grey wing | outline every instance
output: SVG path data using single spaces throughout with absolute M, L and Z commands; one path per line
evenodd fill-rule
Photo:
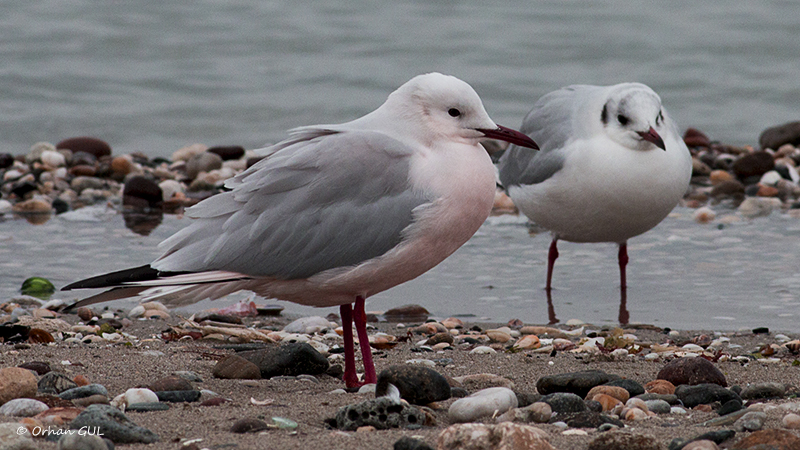
M 580 106 L 581 98 L 600 89 L 599 87 L 584 85 L 573 85 L 549 93 L 538 100 L 523 121 L 520 131 L 531 137 L 540 147 L 540 151 L 532 151 L 512 144 L 498 162 L 500 182 L 506 188 L 516 185 L 527 185 L 541 183 L 562 169 L 565 156 L 563 149 L 575 133 L 573 121 L 576 111 Z
M 325 133 L 308 141 L 297 142 L 279 150 L 225 184 L 233 190 L 213 196 L 186 211 L 195 222 L 161 243 L 165 253 L 151 265 L 156 269 L 172 271 L 199 271 L 222 270 L 257 276 L 270 276 L 286 279 L 305 278 L 328 269 L 353 265 L 384 254 L 402 240 L 404 229 L 412 223 L 415 208 L 431 201 L 409 188 L 408 177 L 411 148 L 378 132 L 348 131 L 334 134 Z

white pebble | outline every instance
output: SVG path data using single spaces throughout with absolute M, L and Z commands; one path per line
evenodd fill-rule
M 588 436 L 588 432 L 584 430 L 578 429 L 569 429 L 564 431 L 560 434 L 567 436 Z
M 132 388 L 127 390 L 124 394 L 125 405 L 131 405 L 139 403 L 146 403 L 157 402 L 159 401 L 157 395 L 151 390 L 143 388 Z
M 496 354 L 496 351 L 490 347 L 486 346 L 479 346 L 470 351 L 471 354 Z
M 357 392 L 359 394 L 373 394 L 374 396 L 376 389 L 376 384 L 372 383 L 368 384 L 364 384 L 366 385 L 361 386 Z
M 309 316 L 300 318 L 286 325 L 283 330 L 288 333 L 295 333 L 312 334 L 336 327 L 336 324 L 334 324 L 322 317 L 316 316 Z
M 518 406 L 516 394 L 510 389 L 503 387 L 494 387 L 478 391 L 467 397 L 456 400 L 450 407 L 448 411 L 449 418 L 454 422 L 462 423 L 471 422 L 483 417 L 498 415 Z
M 430 360 L 424 359 L 412 359 L 410 360 L 406 360 L 405 363 L 410 364 L 415 364 L 424 366 L 429 367 L 435 367 L 435 362 Z

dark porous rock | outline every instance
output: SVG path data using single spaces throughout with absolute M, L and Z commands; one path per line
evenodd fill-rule
M 123 205 L 139 209 L 152 208 L 159 206 L 163 202 L 162 191 L 158 184 L 155 181 L 143 176 L 134 176 L 127 180 L 124 185 L 123 192 Z
M 710 404 L 716 402 L 723 404 L 731 400 L 737 400 L 741 401 L 741 399 L 736 393 L 717 384 L 709 383 L 694 385 L 679 385 L 675 391 L 675 395 L 683 402 L 684 406 L 691 408 L 701 404 Z
M 663 447 L 658 439 L 651 435 L 635 433 L 625 430 L 614 429 L 598 435 L 589 442 L 588 450 L 663 450 Z
M 220 169 L 223 161 L 221 157 L 215 153 L 203 152 L 192 157 L 186 164 L 186 173 L 188 178 L 194 179 L 202 172 L 209 172 L 213 170 Z
M 407 436 L 402 436 L 399 440 L 395 442 L 393 446 L 393 450 L 435 450 L 433 447 L 424 442 L 424 441 Z
M 551 407 L 552 411 L 560 414 L 567 413 L 583 412 L 587 410 L 587 407 L 582 397 L 575 394 L 563 392 L 558 392 L 543 396 L 540 401 L 546 403 Z
M 413 404 L 423 405 L 434 402 L 449 399 L 451 395 L 451 388 L 446 378 L 433 369 L 417 365 L 392 365 L 380 372 L 377 378 L 375 397 L 387 395 L 390 383 L 399 389 L 400 397 Z
M 748 153 L 735 160 L 732 166 L 732 170 L 738 179 L 743 181 L 751 177 L 759 177 L 769 171 L 774 169 L 775 165 L 772 155 L 764 151 Z
M 25 363 L 18 366 L 18 367 L 27 369 L 32 371 L 41 376 L 51 371 L 49 363 L 40 361 L 34 361 Z
M 178 376 L 172 375 L 158 380 L 150 384 L 147 388 L 155 392 L 162 391 L 185 391 L 194 390 L 194 388 L 190 382 Z
M 791 144 L 795 146 L 800 146 L 800 121 L 796 121 L 783 124 L 779 126 L 771 127 L 763 130 L 759 137 L 759 145 L 762 150 L 769 148 L 775 150 L 785 144 Z
M 666 380 L 676 386 L 683 385 L 695 385 L 709 383 L 717 384 L 724 387 L 728 385 L 725 377 L 719 369 L 712 363 L 705 358 L 697 357 L 685 357 L 676 359 L 668 363 L 658 373 L 656 378 Z
M 107 389 L 103 385 L 97 384 L 88 384 L 90 385 L 76 387 L 62 392 L 58 395 L 61 398 L 67 400 L 72 400 L 87 397 L 94 395 L 102 395 L 108 397 Z
M 577 372 L 566 373 L 541 377 L 536 384 L 537 391 L 544 395 L 560 392 L 567 392 L 575 394 L 582 398 L 586 396 L 591 389 L 596 386 L 601 385 L 620 378 L 619 376 L 605 373 L 599 370 L 589 370 Z
M 795 450 L 800 449 L 800 439 L 796 435 L 789 431 L 780 429 L 768 429 L 756 431 L 740 440 L 729 449 L 734 450 Z
M 677 396 L 673 394 L 663 394 L 649 393 L 646 393 L 635 396 L 635 397 L 644 401 L 657 400 L 661 400 L 665 401 L 671 405 L 675 405 L 679 403 Z
M 570 428 L 596 428 L 605 423 L 609 423 L 621 428 L 624 428 L 624 423 L 619 420 L 604 414 L 593 411 L 582 411 L 584 412 L 572 413 L 558 416 L 556 420 L 565 422 Z
M 746 387 L 742 390 L 740 395 L 743 400 L 749 400 L 771 398 L 783 398 L 786 394 L 786 388 L 783 384 L 775 382 L 763 382 L 750 385 Z
M 208 149 L 207 152 L 215 154 L 221 157 L 223 161 L 233 160 L 237 160 L 241 158 L 245 155 L 245 149 L 241 146 L 216 146 Z
M 742 409 L 743 405 L 742 401 L 736 399 L 732 399 L 721 405 L 717 412 L 720 416 L 724 416 Z
M 58 395 L 65 391 L 78 387 L 79 386 L 66 375 L 60 372 L 50 371 L 41 377 L 38 382 L 38 392 L 46 394 L 51 394 Z
M 194 402 L 198 401 L 201 395 L 201 392 L 196 390 L 178 390 L 174 391 L 157 391 L 155 392 L 160 402 L 170 402 L 174 403 L 189 402 Z
M 414 406 L 399 404 L 389 397 L 381 397 L 372 400 L 368 400 L 360 403 L 343 407 L 338 410 L 335 419 L 336 428 L 347 431 L 353 431 L 362 426 L 372 426 L 380 430 L 395 428 L 402 428 L 417 429 L 422 427 L 425 421 L 425 413 Z
M 14 162 L 14 158 L 11 154 L 5 153 L 0 153 L 0 169 L 4 169 L 8 168 L 12 166 Z
M 259 350 L 240 352 L 239 356 L 252 362 L 260 369 L 262 379 L 280 375 L 293 376 L 304 374 L 314 375 L 325 373 L 329 366 L 329 361 L 308 343 L 289 343 L 278 346 L 272 346 Z
M 683 140 L 687 147 L 693 148 L 700 147 L 710 147 L 711 143 L 710 139 L 702 132 L 694 128 L 688 128 L 685 132 L 683 136 Z
M 141 412 L 162 411 L 170 409 L 170 407 L 167 403 L 159 402 L 147 402 L 137 403 L 130 405 L 126 406 L 126 412 Z
M 690 439 L 678 438 L 672 440 L 668 446 L 668 450 L 681 450 L 692 442 L 706 440 L 714 442 L 715 444 L 719 444 L 735 436 L 736 432 L 733 430 L 720 430 L 705 433 Z
M 67 149 L 72 150 L 73 154 L 80 152 L 84 152 L 93 155 L 96 159 L 105 156 L 110 156 L 112 152 L 109 144 L 99 139 L 91 137 L 75 137 L 73 138 L 66 139 L 56 144 L 56 149 Z
M 132 421 L 116 408 L 110 405 L 103 405 L 95 404 L 88 407 L 75 418 L 70 424 L 70 429 L 78 430 L 84 427 L 92 427 L 105 437 L 116 443 L 144 443 L 149 444 L 159 440 L 159 436 L 147 429 L 139 426 Z
M 618 380 L 613 380 L 606 383 L 603 385 L 621 387 L 628 391 L 630 397 L 634 397 L 645 393 L 645 389 L 639 382 L 629 379 L 616 379 Z
M 429 311 L 420 305 L 413 304 L 410 304 L 392 308 L 384 313 L 384 318 L 389 322 L 424 322 L 429 316 Z
M 234 433 L 253 433 L 261 431 L 268 429 L 267 423 L 259 419 L 251 418 L 244 418 L 236 421 L 232 426 L 230 431 Z
M 261 372 L 255 364 L 237 355 L 230 355 L 218 360 L 212 373 L 215 377 L 233 380 L 256 380 L 261 379 Z

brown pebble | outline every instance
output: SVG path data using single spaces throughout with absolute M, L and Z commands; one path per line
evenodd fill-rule
M 82 321 L 86 322 L 90 320 L 94 317 L 95 317 L 95 314 L 90 308 L 86 307 L 79 307 L 76 312 L 78 316 Z
M 645 389 L 647 393 L 652 393 L 656 394 L 669 395 L 674 394 L 675 386 L 670 382 L 666 380 L 657 379 L 649 382 L 645 385 Z
M 207 399 L 200 403 L 200 406 L 218 406 L 228 401 L 227 399 L 220 397 L 213 397 L 215 398 Z
M 72 138 L 66 139 L 56 144 L 56 149 L 68 149 L 73 151 L 73 153 L 84 152 L 92 155 L 98 158 L 105 156 L 111 155 L 111 147 L 105 142 L 99 139 L 91 137 L 76 137 Z
M 74 376 L 73 381 L 79 386 L 85 386 L 90 384 L 89 380 L 83 375 L 81 374 Z
M 93 404 L 109 404 L 109 399 L 105 395 L 99 394 L 89 396 L 72 400 L 72 403 L 76 406 L 82 407 L 86 407 Z

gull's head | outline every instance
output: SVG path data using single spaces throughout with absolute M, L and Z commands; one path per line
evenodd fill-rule
M 436 73 L 430 73 L 414 77 L 391 94 L 381 109 L 385 109 L 392 119 L 401 122 L 405 133 L 414 135 L 415 139 L 426 145 L 434 145 L 439 141 L 459 142 L 474 145 L 485 139 L 498 139 L 530 148 L 538 148 L 530 138 L 519 132 L 497 125 L 488 115 L 479 96 L 469 84 L 455 77 Z
M 638 83 L 624 83 L 609 87 L 609 94 L 603 106 L 599 117 L 603 127 L 610 138 L 621 145 L 636 150 L 650 150 L 656 147 L 666 151 L 664 142 L 661 136 L 667 129 L 665 122 L 665 113 L 662 107 L 660 97 L 648 86 Z

